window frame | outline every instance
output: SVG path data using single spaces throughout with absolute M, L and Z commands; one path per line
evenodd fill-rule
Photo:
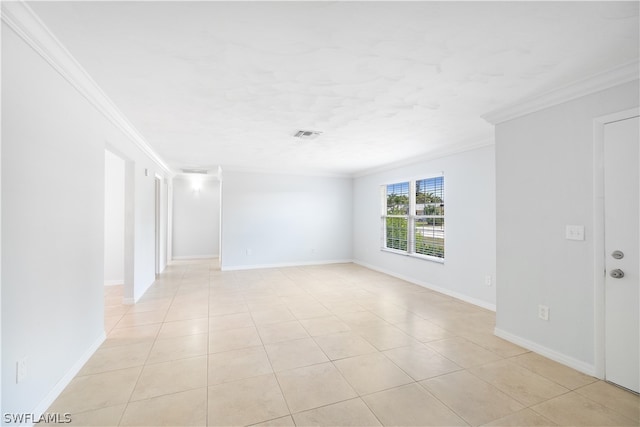
M 397 181 L 384 184 L 380 186 L 381 204 L 381 251 L 422 259 L 438 263 L 445 263 L 445 254 L 444 249 L 446 240 L 446 208 L 441 215 L 416 215 L 416 182 L 437 178 L 442 178 L 442 185 L 443 201 L 442 205 L 447 204 L 443 197 L 446 193 L 446 184 L 443 173 L 413 179 Z M 421 218 L 442 218 L 443 222 L 443 257 L 431 255 L 423 254 L 416 252 L 416 220 Z M 388 214 L 387 199 L 388 186 L 393 185 L 403 185 L 408 183 L 409 189 L 409 207 L 407 215 Z M 398 249 L 387 246 L 387 218 L 402 218 L 407 220 L 407 250 Z

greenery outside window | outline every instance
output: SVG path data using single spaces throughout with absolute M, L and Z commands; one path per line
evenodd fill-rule
M 428 258 L 444 259 L 445 222 L 444 199 L 444 176 L 428 178 L 391 184 L 382 186 L 382 230 L 382 248 L 385 249 Z

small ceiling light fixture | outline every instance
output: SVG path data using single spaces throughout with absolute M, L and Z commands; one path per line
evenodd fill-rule
M 208 175 L 208 169 L 187 168 L 183 168 L 182 171 L 184 174 L 188 175 L 190 180 L 193 192 L 197 195 L 199 194 L 202 188 L 203 184 L 203 180 L 206 179 L 201 175 Z
M 206 169 L 194 169 L 196 168 L 184 169 L 183 167 L 182 171 L 183 173 L 188 174 L 208 174 L 208 170 Z
M 298 130 L 293 136 L 297 138 L 304 139 L 314 139 L 318 137 L 318 136 L 323 133 L 319 131 L 303 130 Z

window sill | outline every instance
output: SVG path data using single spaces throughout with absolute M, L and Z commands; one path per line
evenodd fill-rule
M 380 248 L 381 251 L 395 254 L 408 257 L 415 258 L 436 263 L 443 264 L 445 263 L 445 259 L 431 256 L 405 252 L 387 248 Z

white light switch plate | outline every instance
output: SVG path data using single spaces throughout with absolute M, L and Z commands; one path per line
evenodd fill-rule
M 584 226 L 580 225 L 566 225 L 565 236 L 566 240 L 576 240 L 581 241 L 585 240 L 585 237 Z

